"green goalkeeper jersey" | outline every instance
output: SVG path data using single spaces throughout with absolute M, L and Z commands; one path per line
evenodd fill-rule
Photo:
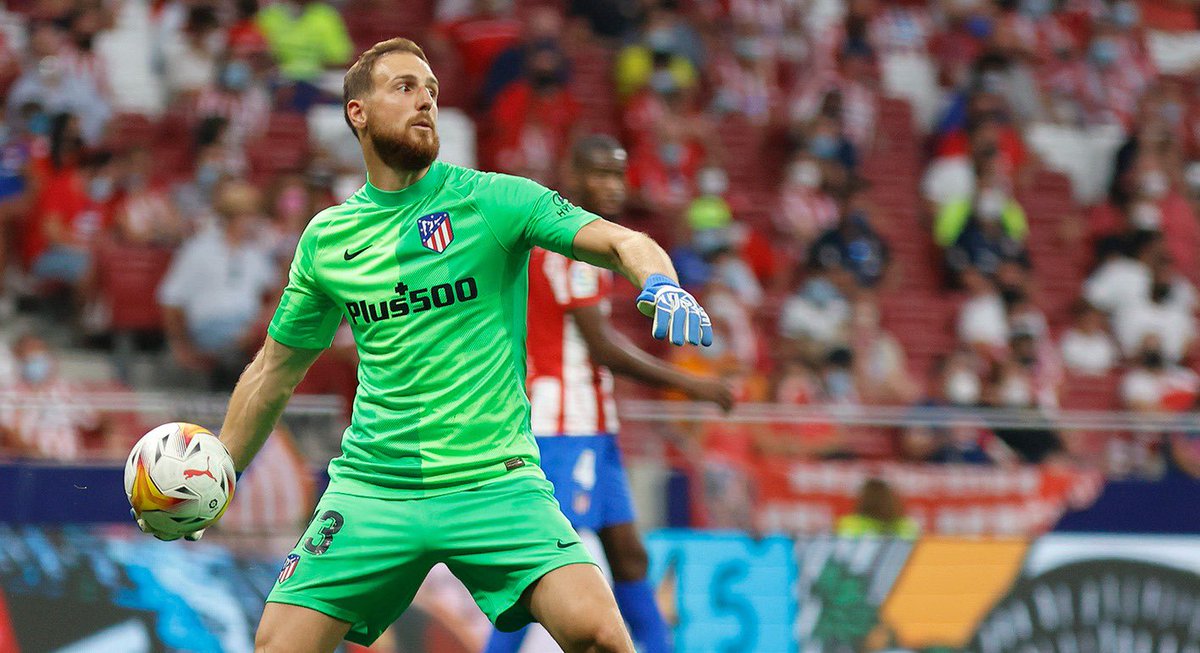
M 537 448 L 529 429 L 529 405 L 525 392 L 527 269 L 530 247 L 537 246 L 570 256 L 575 233 L 597 217 L 573 205 L 558 194 L 530 180 L 435 162 L 422 179 L 401 191 L 383 191 L 368 183 L 349 199 L 316 215 L 301 237 L 284 292 L 267 332 L 282 344 L 299 348 L 328 348 L 342 319 L 352 327 L 360 359 L 351 426 L 343 433 L 342 454 L 329 465 L 331 486 L 348 493 L 380 497 L 419 498 L 475 487 L 506 474 L 540 474 Z

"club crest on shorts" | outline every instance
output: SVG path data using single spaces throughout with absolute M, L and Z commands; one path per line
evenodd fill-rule
M 444 252 L 453 240 L 454 236 L 448 212 L 438 212 L 419 217 L 417 222 L 422 245 L 431 250 L 438 253 Z
M 277 583 L 282 583 L 293 575 L 300 560 L 300 556 L 294 553 L 288 555 L 277 579 Z

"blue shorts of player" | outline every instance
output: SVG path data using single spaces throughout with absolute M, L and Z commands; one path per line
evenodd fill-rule
M 599 530 L 604 527 L 634 522 L 634 515 L 630 493 L 616 437 L 613 433 L 584 436 L 541 436 L 536 438 L 540 451 L 542 469 L 554 487 L 554 492 L 564 514 L 575 529 Z

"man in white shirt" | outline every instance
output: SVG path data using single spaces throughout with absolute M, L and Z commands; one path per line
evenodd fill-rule
M 1163 254 L 1161 235 L 1156 232 L 1141 231 L 1131 236 L 1123 254 L 1112 254 L 1086 280 L 1083 287 L 1085 299 L 1093 306 L 1109 314 L 1124 306 L 1143 301 L 1149 296 L 1153 263 Z
M 265 295 L 277 289 L 278 279 L 271 254 L 253 237 L 261 206 L 260 193 L 246 181 L 227 181 L 218 187 L 215 206 L 219 219 L 217 226 L 203 230 L 187 241 L 176 254 L 158 292 L 158 301 L 163 306 L 166 331 L 174 358 L 183 368 L 205 373 L 213 389 L 231 387 L 249 359 L 249 352 L 260 343 L 252 341 L 260 330 L 256 328 Z
M 1177 363 L 1182 360 L 1195 340 L 1197 328 L 1194 312 L 1195 292 L 1191 285 L 1173 272 L 1168 259 L 1162 257 L 1154 266 L 1147 298 L 1129 301 L 1121 305 L 1113 315 L 1114 332 L 1123 351 L 1131 356 L 1138 352 L 1145 337 L 1153 335 L 1159 341 L 1164 359 L 1169 363 Z
M 957 333 L 960 341 L 968 345 L 986 356 L 1007 347 L 1009 336 L 1008 322 L 1004 302 L 991 281 L 976 269 L 968 268 L 963 271 L 962 280 L 971 297 L 960 307 L 957 322 Z

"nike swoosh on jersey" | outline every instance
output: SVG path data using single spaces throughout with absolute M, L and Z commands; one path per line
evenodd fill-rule
M 353 259 L 358 256 L 371 247 L 371 245 L 367 245 L 361 249 L 356 251 L 352 253 L 347 249 L 344 253 L 344 260 L 349 261 Z
M 568 548 L 574 545 L 580 543 L 577 541 L 572 542 L 568 543 L 565 543 L 561 540 L 557 540 L 557 547 L 562 549 Z

